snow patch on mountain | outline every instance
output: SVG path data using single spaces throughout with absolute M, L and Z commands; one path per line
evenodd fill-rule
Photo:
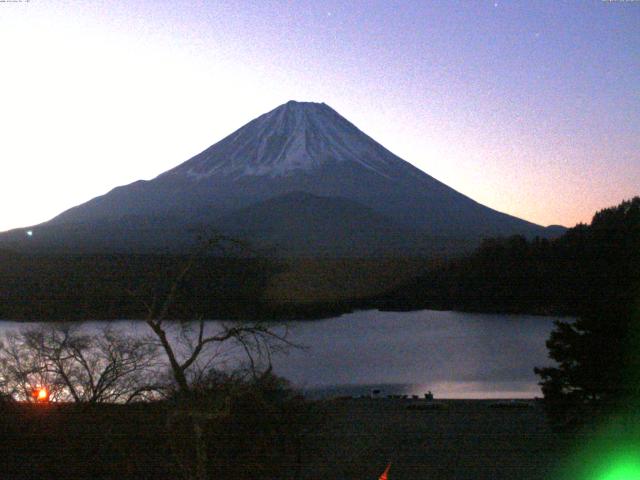
M 405 163 L 362 132 L 332 109 L 323 103 L 297 102 L 291 101 L 254 120 L 203 152 L 163 175 L 182 175 L 198 180 L 220 175 L 233 178 L 245 176 L 260 176 L 277 177 L 290 175 L 297 172 L 310 172 L 323 165 L 333 162 L 353 162 L 387 178 L 391 178 L 391 173 L 398 168 L 398 163 Z

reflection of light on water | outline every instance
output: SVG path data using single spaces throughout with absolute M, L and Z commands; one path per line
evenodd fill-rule
M 446 399 L 501 399 L 534 398 L 542 395 L 540 388 L 528 382 L 435 382 L 430 384 L 424 384 L 412 385 L 407 394 L 423 396 L 423 394 L 430 390 L 434 395 L 434 397 Z
M 323 398 L 332 398 L 344 396 L 353 397 L 369 396 L 373 390 L 379 390 L 379 396 L 384 397 L 392 395 L 405 395 L 410 398 L 416 397 L 423 399 L 428 392 L 432 393 L 435 399 L 531 399 L 542 395 L 540 389 L 527 382 L 500 382 L 496 383 L 474 382 L 435 382 L 427 384 L 374 384 L 348 385 L 329 385 L 315 388 L 311 387 L 304 390 L 310 398 L 318 399 Z
M 333 319 L 297 324 L 292 330 L 293 340 L 310 348 L 304 351 L 293 351 L 285 358 L 274 358 L 274 371 L 291 380 L 293 384 L 307 391 L 353 396 L 367 395 L 371 386 L 380 387 L 385 391 L 384 395 L 417 395 L 421 397 L 430 390 L 436 398 L 482 399 L 531 398 L 542 396 L 532 367 L 550 364 L 545 344 L 553 325 L 553 318 L 497 315 L 482 315 L 453 312 L 420 311 L 416 312 L 393 312 L 361 311 Z

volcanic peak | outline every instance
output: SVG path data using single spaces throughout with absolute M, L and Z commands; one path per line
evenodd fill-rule
M 329 163 L 351 161 L 384 176 L 388 176 L 389 158 L 391 154 L 330 107 L 323 103 L 290 101 L 250 122 L 216 144 L 164 175 L 181 175 L 197 180 L 218 176 L 236 178 L 248 176 L 284 177 L 299 172 L 309 172 Z

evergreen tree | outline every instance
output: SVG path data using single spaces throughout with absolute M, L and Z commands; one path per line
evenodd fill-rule
M 550 356 L 559 365 L 548 368 L 536 368 L 548 410 L 556 426 L 565 427 L 577 424 L 606 413 L 618 412 L 637 407 L 640 390 L 640 196 L 617 206 L 598 212 L 589 226 L 570 230 L 561 240 L 562 247 L 571 252 L 575 266 L 573 283 L 577 301 L 577 319 L 570 322 L 558 321 L 547 343 Z

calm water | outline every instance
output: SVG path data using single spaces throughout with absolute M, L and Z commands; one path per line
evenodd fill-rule
M 533 367 L 550 365 L 545 344 L 551 330 L 553 318 L 515 315 L 474 314 L 436 311 L 395 312 L 363 311 L 326 320 L 289 324 L 290 339 L 308 348 L 278 355 L 273 360 L 274 370 L 313 396 L 368 394 L 372 388 L 381 388 L 384 394 L 401 393 L 421 395 L 430 390 L 439 398 L 529 398 L 541 395 Z M 146 333 L 146 325 L 140 322 L 118 322 L 119 327 Z M 20 328 L 12 322 L 2 322 L 0 332 Z M 84 328 L 95 328 L 98 323 L 86 323 Z M 209 322 L 209 328 L 217 328 L 218 322 Z M 226 352 L 227 358 L 235 353 Z M 218 351 L 222 360 L 225 355 Z

